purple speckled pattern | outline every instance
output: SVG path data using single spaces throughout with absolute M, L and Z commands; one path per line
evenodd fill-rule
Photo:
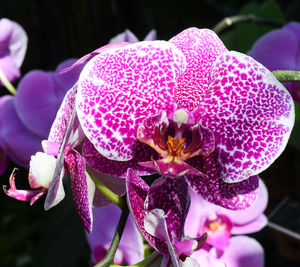
M 150 211 L 154 209 L 162 209 L 165 213 L 165 217 L 168 229 L 170 236 L 171 243 L 174 245 L 175 241 L 181 240 L 183 233 L 183 227 L 185 219 L 186 218 L 190 203 L 190 199 L 188 191 L 188 186 L 184 178 L 176 178 L 160 177 L 159 179 L 155 180 L 149 189 L 148 195 L 145 206 L 146 211 Z
M 148 242 L 156 249 L 161 253 L 167 255 L 168 253 L 168 248 L 166 243 L 161 241 L 157 238 L 151 235 L 145 230 L 144 225 L 144 221 L 146 213 L 144 206 L 148 191 L 150 187 L 131 169 L 128 170 L 126 186 L 127 184 L 127 193 L 128 205 L 132 215 L 139 229 Z
M 169 42 L 173 44 L 183 52 L 187 61 L 187 68 L 185 72 L 178 81 L 178 84 L 176 88 L 176 95 L 178 106 L 178 108 L 185 108 L 189 110 L 192 110 L 197 107 L 202 100 L 205 93 L 208 88 L 209 83 L 208 80 L 214 63 L 217 58 L 227 50 L 223 43 L 213 31 L 206 29 L 189 28 L 172 38 Z
M 58 144 L 61 144 L 63 140 L 66 131 L 73 112 L 75 102 L 75 98 L 77 90 L 77 84 L 75 84 L 67 93 L 64 98 L 60 107 L 58 111 L 55 119 L 53 123 L 48 137 L 48 141 Z
M 81 155 L 75 150 L 71 150 L 65 154 L 65 160 L 68 166 L 69 171 L 71 179 L 71 184 L 72 194 L 75 205 L 76 210 L 84 224 L 85 228 L 88 232 L 91 232 L 92 222 L 92 216 L 91 207 L 89 206 L 88 193 L 88 188 L 85 169 L 85 162 Z
M 94 147 L 94 146 L 87 138 L 82 148 L 82 153 L 85 159 L 87 164 L 92 168 L 99 172 L 112 175 L 113 176 L 121 178 L 126 178 L 128 168 L 132 168 L 140 175 L 149 175 L 155 173 L 151 169 L 145 168 L 139 165 L 138 162 L 140 160 L 147 160 L 150 158 L 158 159 L 158 155 L 148 146 L 144 144 L 137 142 L 133 147 L 133 152 L 134 156 L 131 160 L 127 161 L 118 161 L 110 160 L 101 155 Z
M 246 55 L 231 51 L 224 54 L 218 58 L 212 71 L 210 77 L 210 82 L 208 90 L 203 100 L 195 112 L 196 116 L 202 122 L 203 126 L 207 127 L 214 133 L 221 179 L 229 183 L 242 181 L 265 170 L 282 152 L 288 140 L 294 121 L 294 108 L 292 98 L 288 92 L 265 67 Z
M 218 166 L 215 159 L 214 160 L 215 154 L 214 152 L 212 155 L 199 161 L 197 165 L 203 172 L 206 176 L 195 176 L 187 174 L 185 177 L 190 186 L 196 193 L 200 195 L 206 200 L 215 204 L 223 207 L 228 209 L 237 210 L 248 208 L 252 206 L 255 202 L 257 198 L 258 194 L 258 189 L 259 179 L 257 175 L 253 176 L 246 180 L 236 183 L 225 183 L 220 177 Z
M 146 117 L 157 113 L 161 110 L 165 110 L 168 114 L 174 109 L 175 101 L 175 97 L 174 90 L 177 80 L 185 69 L 186 65 L 185 58 L 182 53 L 171 44 L 164 41 L 147 41 L 133 44 L 111 51 L 100 54 L 89 61 L 81 73 L 78 83 L 78 93 L 76 99 L 76 105 L 78 116 L 85 134 L 101 154 L 109 159 L 123 161 L 129 160 L 133 157 L 132 150 L 134 144 L 137 140 L 136 133 L 138 126 L 142 121 Z

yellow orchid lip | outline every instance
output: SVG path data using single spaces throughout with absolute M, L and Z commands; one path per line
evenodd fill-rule
M 168 137 L 167 144 L 169 156 L 171 156 L 172 160 L 172 161 L 176 161 L 176 158 L 180 157 L 181 153 L 185 143 L 185 138 L 176 139 L 176 138 L 169 136 Z

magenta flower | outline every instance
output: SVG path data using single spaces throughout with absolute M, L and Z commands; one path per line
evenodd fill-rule
M 255 240 L 246 236 L 231 236 L 234 235 L 247 234 L 256 232 L 262 229 L 267 223 L 266 217 L 263 213 L 267 205 L 268 195 L 267 190 L 261 179 L 260 181 L 258 198 L 254 205 L 247 209 L 239 211 L 234 211 L 222 208 L 206 201 L 193 192 L 190 192 L 191 198 L 191 206 L 185 222 L 185 234 L 192 237 L 196 237 L 205 232 L 207 233 L 207 240 L 204 247 L 192 254 L 192 258 L 196 259 L 202 266 L 224 266 L 224 262 L 228 266 L 263 266 L 263 250 L 260 244 Z
M 269 166 L 282 152 L 288 140 L 294 121 L 294 111 L 292 99 L 287 91 L 266 68 L 248 56 L 228 50 L 211 30 L 191 28 L 174 37 L 168 42 L 163 41 L 141 42 L 109 50 L 97 55 L 87 63 L 80 76 L 76 101 L 76 109 L 81 126 L 88 140 L 83 146 L 83 154 L 89 166 L 103 173 L 124 177 L 126 168 L 131 168 L 139 162 L 141 166 L 164 175 L 149 187 L 131 172 L 127 176 L 127 188 L 130 207 L 138 226 L 151 244 L 165 255 L 170 255 L 174 266 L 179 266 L 179 256 L 192 253 L 182 254 L 176 244 L 182 241 L 182 227 L 188 208 L 188 185 L 206 200 L 230 209 L 241 209 L 252 206 L 258 195 L 258 174 Z M 142 142 L 149 144 L 163 158 L 157 161 L 152 150 L 143 151 Z M 164 207 L 160 200 L 161 196 L 173 196 L 174 201 L 168 198 Z M 143 229 L 143 225 L 152 221 L 154 226 Z M 161 241 L 164 245 L 164 250 L 161 246 L 150 238 Z M 173 214 L 170 210 L 179 209 Z M 138 170 L 145 172 L 146 168 Z
M 280 70 L 300 70 L 299 50 L 300 38 L 300 24 L 296 22 L 292 22 L 287 24 L 281 29 L 274 30 L 266 34 L 257 40 L 250 51 L 248 53 L 249 55 L 264 65 L 271 71 Z M 284 82 L 285 87 L 289 90 L 294 100 L 300 103 L 300 87 L 299 83 L 295 82 Z
M 69 88 L 72 87 L 78 78 L 81 68 L 78 68 L 66 74 L 59 75 L 60 70 L 69 66 L 76 60 L 70 59 L 60 63 L 55 72 L 46 72 L 39 70 L 35 70 L 28 73 L 21 79 L 18 86 L 16 95 L 3 103 L 0 115 L 0 146 L 6 155 L 18 164 L 27 167 L 30 160 L 30 156 L 41 150 L 41 141 L 47 138 L 52 124 L 64 96 Z
M 92 259 L 94 263 L 96 263 L 103 259 L 105 256 L 115 233 L 117 227 L 117 223 L 120 217 L 121 212 L 119 208 L 115 205 L 111 205 L 100 209 L 94 208 L 93 211 L 94 222 L 93 223 L 93 232 L 90 234 L 86 234 L 87 240 L 89 244 L 91 251 Z M 133 218 L 129 215 L 121 240 L 119 244 L 118 249 L 114 261 L 116 264 L 123 265 L 131 265 L 143 260 L 144 256 L 144 247 L 142 239 L 140 234 L 134 223 Z
M 16 79 L 20 77 L 20 68 L 22 63 L 24 59 L 27 48 L 27 43 L 28 39 L 26 33 L 22 27 L 17 23 L 3 17 L 0 21 L 0 69 L 8 80 L 12 82 L 16 80 Z M 2 83 L 0 80 L 0 86 Z

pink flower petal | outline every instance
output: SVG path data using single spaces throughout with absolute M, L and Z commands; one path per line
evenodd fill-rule
M 251 58 L 245 55 L 231 51 L 224 54 L 218 58 L 211 73 L 209 88 L 202 102 L 196 112 L 203 125 L 208 128 L 214 133 L 220 174 L 221 179 L 228 183 L 237 182 L 244 180 L 263 171 L 279 156 L 286 146 L 290 133 L 294 123 L 294 105 L 291 97 L 287 90 L 283 87 L 267 69 Z
M 185 68 L 185 59 L 180 51 L 166 42 L 160 41 L 155 41 L 151 42 L 143 42 L 130 45 L 114 50 L 108 51 L 95 57 L 85 66 L 78 82 L 78 92 L 76 101 L 76 105 L 78 116 L 85 134 L 95 147 L 101 154 L 109 159 L 123 161 L 129 160 L 133 157 L 132 150 L 134 144 L 137 140 L 136 135 L 137 128 L 144 118 L 150 115 L 158 113 L 162 109 L 169 113 L 174 109 L 174 89 L 176 81 L 181 73 Z
M 81 155 L 75 150 L 72 150 L 65 154 L 65 160 L 68 166 L 71 180 L 71 186 L 73 198 L 77 212 L 83 222 L 87 232 L 92 232 L 92 206 L 91 208 L 92 202 L 89 196 L 89 186 L 86 174 L 85 166 L 85 162 Z
M 188 64 L 185 72 L 178 81 L 178 84 L 176 88 L 176 95 L 178 108 L 185 108 L 191 110 L 197 107 L 202 100 L 208 88 L 209 82 L 209 77 L 214 63 L 218 56 L 227 51 L 227 50 L 223 43 L 213 31 L 206 29 L 189 28 L 172 38 L 169 42 L 173 44 L 182 51 L 186 58 Z

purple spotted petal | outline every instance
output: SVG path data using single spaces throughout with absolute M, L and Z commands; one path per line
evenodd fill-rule
M 164 215 L 172 244 L 174 244 L 176 240 L 181 240 L 183 233 L 183 228 L 185 219 L 189 208 L 190 202 L 190 198 L 188 192 L 188 186 L 184 178 L 173 178 L 161 177 L 153 182 L 149 190 L 146 204 L 145 209 L 149 212 L 154 209 L 160 209 L 164 211 L 165 215 Z
M 169 120 L 167 119 L 167 115 L 165 111 L 161 110 L 159 113 L 152 116 L 149 116 L 143 120 L 141 124 L 138 126 L 137 133 L 137 137 L 139 141 L 146 144 L 151 147 L 158 153 L 163 157 L 166 157 L 168 154 L 167 146 L 165 142 L 165 137 L 167 129 L 169 125 Z
M 267 69 L 251 58 L 245 55 L 233 51 L 224 54 L 218 59 L 211 73 L 209 88 L 205 97 L 196 112 L 203 125 L 211 130 L 214 134 L 221 179 L 229 183 L 242 181 L 265 170 L 281 153 L 284 149 L 288 140 L 294 121 L 294 105 L 291 97 L 287 90 L 283 87 Z
M 10 97 L 2 106 L 0 116 L 0 122 L 1 126 L 0 130 L 1 142 L 4 147 L 1 147 L 7 155 L 14 161 L 22 166 L 26 166 L 27 168 L 31 156 L 37 152 L 42 150 L 41 143 L 42 137 L 35 134 L 25 127 L 19 118 L 15 110 L 14 99 Z
M 220 179 L 219 171 L 215 162 L 214 158 L 210 156 L 211 157 L 203 158 L 203 167 L 200 168 L 206 176 L 193 176 L 188 174 L 185 176 L 187 181 L 193 190 L 204 198 L 208 201 L 220 206 L 230 209 L 235 210 L 248 208 L 252 206 L 255 202 L 257 198 L 258 192 L 258 183 L 259 179 L 258 176 L 253 176 L 248 179 L 241 182 L 229 184 Z M 200 159 L 199 161 L 199 167 L 201 164 Z
M 139 162 L 139 165 L 156 171 L 157 173 L 170 177 L 175 177 L 182 176 L 188 173 L 194 175 L 202 176 L 204 174 L 203 173 L 195 168 L 194 168 L 183 161 L 182 160 L 178 161 L 171 161 L 163 159 L 161 160 L 152 161 L 144 162 Z
M 84 224 L 85 228 L 87 232 L 91 232 L 92 228 L 92 212 L 91 201 L 89 201 L 89 186 L 86 174 L 84 158 L 75 150 L 72 150 L 65 154 L 65 160 L 68 166 L 71 180 L 71 184 L 72 194 L 75 205 L 76 210 Z
M 26 127 L 31 130 L 38 135 L 42 136 L 46 138 L 48 134 L 54 119 L 57 111 L 59 107 L 60 102 L 56 95 L 55 88 L 55 84 L 51 74 L 43 71 L 38 70 L 34 70 L 26 74 L 22 79 L 19 84 L 17 89 L 17 93 L 15 97 L 15 102 L 16 110 L 20 118 Z
M 58 111 L 55 119 L 53 123 L 49 134 L 48 141 L 59 144 L 61 144 L 63 140 L 71 118 L 73 111 L 75 102 L 75 98 L 77 87 L 77 85 L 74 85 L 67 93 Z
M 128 168 L 132 168 L 140 175 L 147 175 L 155 173 L 149 169 L 144 168 L 138 164 L 139 161 L 143 161 L 152 158 L 157 159 L 157 154 L 150 148 L 146 145 L 137 142 L 134 146 L 133 150 L 134 156 L 131 160 L 122 162 L 118 161 L 110 160 L 103 156 L 96 150 L 91 142 L 87 138 L 82 148 L 82 152 L 87 164 L 92 168 L 101 173 L 112 175 L 112 176 L 126 178 Z
M 248 267 L 264 267 L 264 251 L 262 246 L 253 238 L 246 236 L 235 236 L 230 239 L 230 244 L 224 252 L 224 253 L 220 259 L 220 261 L 225 262 L 226 266 L 235 267 L 241 267 L 239 266 Z
M 69 67 L 61 68 L 58 73 L 62 75 L 73 70 L 76 72 L 78 71 L 77 67 L 87 62 L 92 58 L 95 56 L 108 50 L 117 48 L 128 45 L 128 43 L 119 41 L 121 42 L 117 42 L 103 46 L 82 57 L 70 66 Z
M 161 253 L 167 255 L 168 253 L 168 248 L 166 243 L 155 237 L 151 235 L 145 230 L 144 226 L 144 222 L 146 214 L 144 207 L 145 202 L 149 188 L 147 184 L 131 169 L 128 170 L 126 185 L 127 187 L 127 196 L 128 200 L 129 208 L 138 227 L 141 232 L 146 239 L 149 243 L 153 247 Z
M 174 109 L 174 87 L 179 76 L 185 68 L 185 59 L 181 52 L 172 45 L 162 41 L 154 41 L 152 42 L 142 42 L 130 45 L 103 53 L 95 57 L 85 66 L 78 82 L 78 92 L 76 100 L 76 106 L 79 118 L 85 134 L 99 152 L 104 156 L 113 160 L 129 160 L 133 157 L 132 150 L 134 144 L 137 140 L 136 135 L 137 128 L 144 118 L 157 113 L 161 110 L 165 110 L 168 114 Z
M 188 64 L 185 72 L 178 81 L 178 84 L 176 88 L 176 95 L 178 108 L 185 108 L 191 110 L 197 107 L 202 100 L 209 84 L 208 81 L 213 65 L 218 56 L 227 51 L 227 50 L 223 43 L 213 31 L 206 29 L 189 28 L 172 38 L 169 42 L 173 44 L 183 52 L 186 58 Z

